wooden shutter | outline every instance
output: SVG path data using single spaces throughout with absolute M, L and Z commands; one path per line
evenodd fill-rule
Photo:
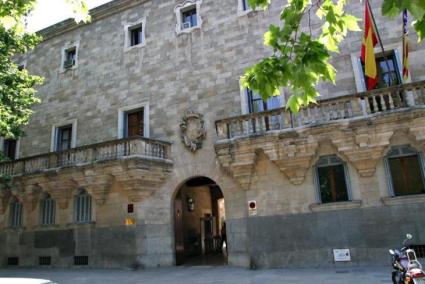
M 143 117 L 144 119 L 144 113 L 143 109 L 139 110 L 140 111 L 129 113 L 127 115 L 127 131 L 128 137 L 137 136 L 144 136 L 144 122 Z

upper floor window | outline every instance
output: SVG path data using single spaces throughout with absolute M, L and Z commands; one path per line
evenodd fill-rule
M 346 167 L 343 161 L 335 155 L 325 156 L 320 158 L 316 164 L 316 178 L 318 190 L 318 196 L 319 202 L 324 203 L 344 201 L 347 201 L 351 199 L 349 190 L 348 185 L 348 177 Z
M 146 20 L 147 19 L 143 18 L 135 22 L 125 25 L 125 43 L 124 50 L 128 50 L 133 48 L 134 47 L 141 47 L 145 45 L 145 32 Z
M 56 151 L 62 151 L 71 149 L 72 145 L 72 125 L 67 125 L 59 127 L 58 127 L 56 131 Z
M 125 125 L 124 132 L 125 130 L 124 137 L 144 136 L 144 110 L 143 108 L 135 110 L 126 112 L 125 115 Z
M 3 142 L 3 154 L 5 158 L 12 160 L 14 160 L 16 157 L 17 141 L 13 139 L 5 139 Z
M 378 80 L 376 88 L 383 88 L 395 85 L 399 85 L 402 81 L 400 76 L 400 72 L 398 69 L 397 59 L 394 51 L 389 51 L 385 55 L 381 53 L 376 55 L 376 60 L 378 76 Z M 366 89 L 367 89 L 368 81 L 366 77 L 365 78 Z M 364 65 L 362 65 L 363 69 L 363 77 L 364 75 Z
M 63 64 L 64 68 L 67 69 L 72 67 L 75 66 L 77 57 L 77 51 L 76 47 L 72 47 L 70 48 L 65 50 L 65 60 Z
M 13 198 L 12 202 L 10 204 L 10 226 L 13 227 L 18 227 L 22 226 L 22 213 L 23 209 L 22 208 L 22 204 L 17 198 Z
M 92 203 L 91 196 L 83 189 L 81 189 L 75 197 L 74 202 L 74 219 L 76 223 L 84 223 L 92 221 Z
M 122 138 L 139 136 L 144 137 L 149 137 L 149 106 L 146 102 L 141 104 L 139 104 L 121 108 L 118 112 L 118 138 Z
M 189 32 L 196 28 L 200 28 L 202 21 L 200 15 L 200 6 L 203 0 L 188 0 L 183 3 L 176 6 L 175 11 L 177 19 L 176 31 L 178 35 L 183 32 Z
M 260 94 L 253 92 L 252 90 L 246 89 L 245 91 L 246 95 L 246 99 L 247 103 L 248 113 L 255 113 L 274 109 L 282 107 L 282 99 L 281 95 L 277 96 L 274 96 L 264 101 L 260 95 Z
M 76 118 L 71 120 L 63 121 L 60 123 L 52 126 L 51 139 L 51 152 L 58 151 L 64 151 L 76 147 L 77 131 L 77 122 Z
M 50 194 L 45 194 L 44 198 L 41 200 L 40 205 L 40 221 L 41 225 L 48 225 L 55 224 L 55 210 L 56 212 L 55 200 L 51 198 Z
M 61 72 L 64 72 L 70 69 L 74 69 L 78 66 L 79 48 L 79 43 L 78 41 L 76 42 L 68 42 L 62 49 L 62 53 Z
M 397 48 L 393 50 L 387 51 L 386 50 L 385 57 L 383 53 L 379 53 L 375 54 L 377 69 L 377 74 L 378 78 L 377 83 L 375 88 L 378 89 L 401 84 L 403 83 L 402 76 L 400 72 L 401 60 L 400 56 L 400 52 Z M 368 79 L 369 78 L 365 77 L 364 70 L 365 67 L 357 53 L 352 55 L 352 60 L 354 71 L 357 89 L 357 91 L 362 92 L 368 90 Z
M 194 5 L 182 11 L 182 30 L 197 26 L 197 12 L 196 5 Z
M 390 193 L 394 196 L 399 196 L 415 194 L 425 193 L 423 167 L 421 155 L 414 149 L 408 146 L 399 146 L 391 149 L 386 158 L 387 172 L 389 176 L 389 181 Z

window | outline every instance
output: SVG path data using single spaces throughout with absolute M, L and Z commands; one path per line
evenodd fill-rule
M 146 18 L 142 18 L 135 22 L 129 23 L 126 25 L 124 27 L 125 36 L 124 51 L 127 51 L 133 48 L 138 47 L 143 47 L 145 44 L 145 34 L 146 22 Z
M 134 46 L 143 43 L 143 28 L 140 24 L 140 26 L 134 27 L 130 29 L 130 46 Z
M 77 195 L 75 197 L 74 202 L 75 222 L 78 223 L 83 223 L 90 222 L 92 219 L 91 213 L 92 209 L 91 202 L 91 196 L 83 189 L 81 189 Z
M 253 92 L 252 90 L 246 89 L 246 94 L 248 110 L 248 113 L 255 113 L 273 109 L 280 108 L 282 105 L 281 98 L 282 100 L 281 96 L 274 96 L 265 101 L 263 100 L 259 94 Z
M 72 145 L 72 125 L 65 125 L 67 126 L 58 127 L 56 131 L 56 151 L 62 151 L 71 149 Z
M 202 20 L 200 16 L 200 7 L 203 0 L 188 0 L 181 4 L 180 4 L 175 7 L 175 11 L 177 20 L 176 31 L 177 34 L 190 32 L 196 28 L 201 28 Z
M 330 156 L 325 156 L 320 158 L 316 165 L 316 178 L 318 189 L 318 196 L 319 202 L 324 203 L 336 202 L 343 201 L 347 201 L 351 199 L 348 187 L 348 180 L 347 171 L 345 165 L 341 159 L 334 155 Z
M 14 160 L 16 157 L 17 141 L 13 139 L 5 139 L 3 142 L 3 154 L 5 158 L 12 160 Z
M 390 191 L 393 196 L 399 196 L 415 194 L 425 193 L 424 182 L 423 168 L 421 156 L 416 150 L 408 146 L 399 146 L 391 149 L 386 158 L 387 173 L 389 176 L 389 185 Z
M 40 221 L 41 225 L 50 225 L 55 224 L 55 200 L 51 198 L 50 194 L 46 194 L 44 198 L 41 200 L 40 207 Z
M 398 69 L 398 65 L 396 56 L 394 51 L 390 51 L 385 54 L 376 54 L 376 60 L 378 75 L 378 80 L 376 88 L 383 88 L 395 85 L 398 85 L 402 83 L 399 70 Z M 367 89 L 368 80 L 365 76 L 365 84 Z M 364 64 L 362 64 L 363 75 L 364 77 Z
M 124 107 L 118 110 L 118 139 L 123 138 L 139 136 L 149 138 L 149 106 L 147 102 L 138 104 Z
M 16 198 L 14 198 L 10 204 L 10 226 L 13 227 L 18 227 L 22 226 L 22 203 Z
M 72 67 L 76 65 L 77 55 L 77 49 L 75 46 L 65 50 L 65 57 L 64 55 L 65 60 L 63 64 L 64 69 L 72 68 Z
M 125 123 L 124 132 L 125 130 L 124 137 L 144 136 L 144 108 L 132 111 L 130 111 L 125 113 Z
M 196 27 L 197 25 L 197 12 L 196 5 L 194 5 L 182 11 L 182 30 L 193 27 Z

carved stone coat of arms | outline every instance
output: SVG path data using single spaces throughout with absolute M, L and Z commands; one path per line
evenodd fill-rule
M 199 113 L 195 112 L 191 110 L 188 110 L 183 117 L 180 124 L 181 133 L 182 141 L 187 148 L 193 152 L 194 152 L 202 147 L 202 142 L 206 136 L 206 131 L 204 123 L 203 115 Z

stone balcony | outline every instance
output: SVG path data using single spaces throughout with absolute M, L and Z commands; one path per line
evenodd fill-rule
M 357 170 L 362 177 L 369 177 L 374 174 L 377 162 L 384 156 L 386 151 L 397 135 L 410 138 L 409 143 L 422 146 L 425 141 L 425 81 L 421 81 L 402 85 L 329 99 L 321 100 L 315 105 L 303 109 L 296 115 L 283 108 L 257 113 L 227 118 L 216 121 L 216 128 L 218 139 L 215 145 L 216 155 L 221 164 L 245 189 L 249 189 L 258 154 L 261 150 L 270 159 L 293 184 L 298 185 L 303 183 L 307 171 L 318 157 L 318 149 L 323 144 L 331 145 L 337 154 L 346 158 Z
M 139 137 L 115 140 L 79 147 L 64 151 L 48 153 L 0 163 L 0 175 L 12 176 L 12 191 L 0 190 L 0 213 L 5 207 L 11 194 L 28 201 L 36 199 L 41 192 L 47 192 L 53 197 L 58 199 L 61 207 L 66 208 L 74 191 L 83 187 L 92 194 L 97 204 L 101 205 L 105 202 L 112 186 L 120 186 L 127 194 L 130 202 L 140 200 L 151 194 L 166 178 L 171 169 L 173 163 L 170 157 L 171 143 Z

